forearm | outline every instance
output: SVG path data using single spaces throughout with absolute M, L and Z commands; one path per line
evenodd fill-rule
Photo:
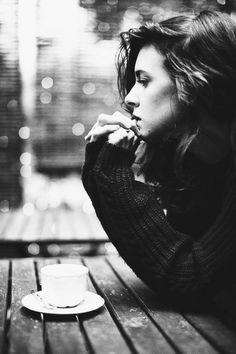
M 109 236 L 112 241 L 126 261 L 141 278 L 154 288 L 165 287 L 175 293 L 199 293 L 209 286 L 222 266 L 235 250 L 235 239 L 231 231 L 227 230 L 226 236 L 221 228 L 217 229 L 221 221 L 225 222 L 225 213 L 221 216 L 212 229 L 197 242 L 187 235 L 179 233 L 170 226 L 165 217 L 161 207 L 157 201 L 154 194 L 147 185 L 134 180 L 131 168 L 132 159 L 130 154 L 109 144 L 105 144 L 101 151 L 94 167 L 94 179 L 100 199 L 100 207 L 103 211 L 103 215 L 110 228 Z M 229 228 L 236 230 L 233 214 L 236 210 L 229 205 L 230 213 Z M 225 247 L 222 253 L 219 248 L 221 242 Z

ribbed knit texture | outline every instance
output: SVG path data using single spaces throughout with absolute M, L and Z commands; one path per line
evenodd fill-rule
M 120 254 L 139 277 L 158 293 L 177 298 L 187 299 L 211 294 L 228 282 L 235 273 L 236 235 L 236 178 L 233 172 L 224 185 L 224 199 L 220 210 L 215 219 L 205 233 L 194 237 L 174 228 L 168 221 L 152 188 L 145 184 L 135 180 L 131 166 L 134 160 L 134 156 L 131 152 L 108 143 L 101 142 L 97 143 L 88 143 L 86 150 L 86 158 L 82 176 L 83 184 L 91 199 L 97 214 L 106 232 Z

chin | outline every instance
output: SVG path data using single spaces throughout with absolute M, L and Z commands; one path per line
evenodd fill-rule
M 150 145 L 158 145 L 162 142 L 163 142 L 164 137 L 163 134 L 158 135 L 142 134 L 140 131 L 141 135 L 141 139 Z
M 142 140 L 150 145 L 152 144 L 152 145 L 156 144 L 156 140 L 153 140 L 149 135 L 145 135 L 147 136 L 141 134 L 140 139 L 141 137 L 141 141 Z

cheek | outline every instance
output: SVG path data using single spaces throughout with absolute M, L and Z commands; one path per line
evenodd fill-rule
M 149 114 L 146 123 L 146 134 L 151 137 L 159 137 L 173 130 L 179 115 L 179 103 L 175 97 L 168 98 L 166 96 L 165 99 L 159 100 L 155 100 L 152 105 L 152 109 L 149 110 Z
M 160 126 L 167 127 L 171 124 L 172 124 L 178 114 L 177 112 L 178 110 L 178 106 L 177 102 L 174 97 L 165 96 L 160 99 L 156 99 L 153 103 L 152 119 L 154 124 L 159 124 Z

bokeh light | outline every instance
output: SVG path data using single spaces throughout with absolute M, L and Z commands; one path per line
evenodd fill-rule
M 118 0 L 107 0 L 107 4 L 111 6 L 117 5 L 118 4 Z
M 82 88 L 82 89 L 84 93 L 84 94 L 89 95 L 91 95 L 95 93 L 96 89 L 96 88 L 95 84 L 91 83 L 92 82 L 88 82 L 84 84 Z
M 9 204 L 9 200 L 1 200 L 0 203 L 0 211 L 4 213 L 8 212 L 10 208 Z
M 47 92 L 42 92 L 40 95 L 40 99 L 41 103 L 47 105 L 45 104 L 49 104 L 52 100 L 52 96 L 51 93 L 46 91 Z
M 7 104 L 7 108 L 11 110 L 13 110 L 17 109 L 18 105 L 18 101 L 14 99 L 10 100 Z
M 27 249 L 28 249 L 29 254 L 34 255 L 38 255 L 40 252 L 40 246 L 36 243 L 31 243 L 29 244 Z
M 42 196 L 40 196 L 36 199 L 35 204 L 36 208 L 41 211 L 44 211 L 48 209 L 49 205 L 48 201 L 45 197 L 44 195 Z
M 24 126 L 19 129 L 19 134 L 20 138 L 25 140 L 29 138 L 30 136 L 30 128 L 28 126 Z
M 47 246 L 47 252 L 52 256 L 58 256 L 60 254 L 61 250 L 60 246 L 57 244 L 51 244 Z
M 72 133 L 77 136 L 83 135 L 85 131 L 85 128 L 83 124 L 79 122 L 77 123 L 75 123 L 72 127 Z
M 8 136 L 0 136 L 0 148 L 7 148 L 8 146 L 8 139 L 9 141 Z
M 35 211 L 35 208 L 33 203 L 29 202 L 28 202 L 24 204 L 22 210 L 24 214 L 24 215 L 29 216 L 33 215 Z
M 98 25 L 98 31 L 101 32 L 108 32 L 110 29 L 110 24 L 106 22 L 100 22 Z
M 20 158 L 20 162 L 24 165 L 30 165 L 32 161 L 32 156 L 29 152 L 25 152 L 21 154 Z
M 44 77 L 41 82 L 41 86 L 45 89 L 48 89 L 53 87 L 53 79 L 51 77 L 47 76 L 48 77 Z
M 20 169 L 20 173 L 22 177 L 26 178 L 30 178 L 32 174 L 32 171 L 31 166 L 25 165 L 23 165 Z
M 116 101 L 115 97 L 112 95 L 109 94 L 107 95 L 103 98 L 104 104 L 105 102 L 106 106 L 110 107 L 114 106 L 114 105 Z

